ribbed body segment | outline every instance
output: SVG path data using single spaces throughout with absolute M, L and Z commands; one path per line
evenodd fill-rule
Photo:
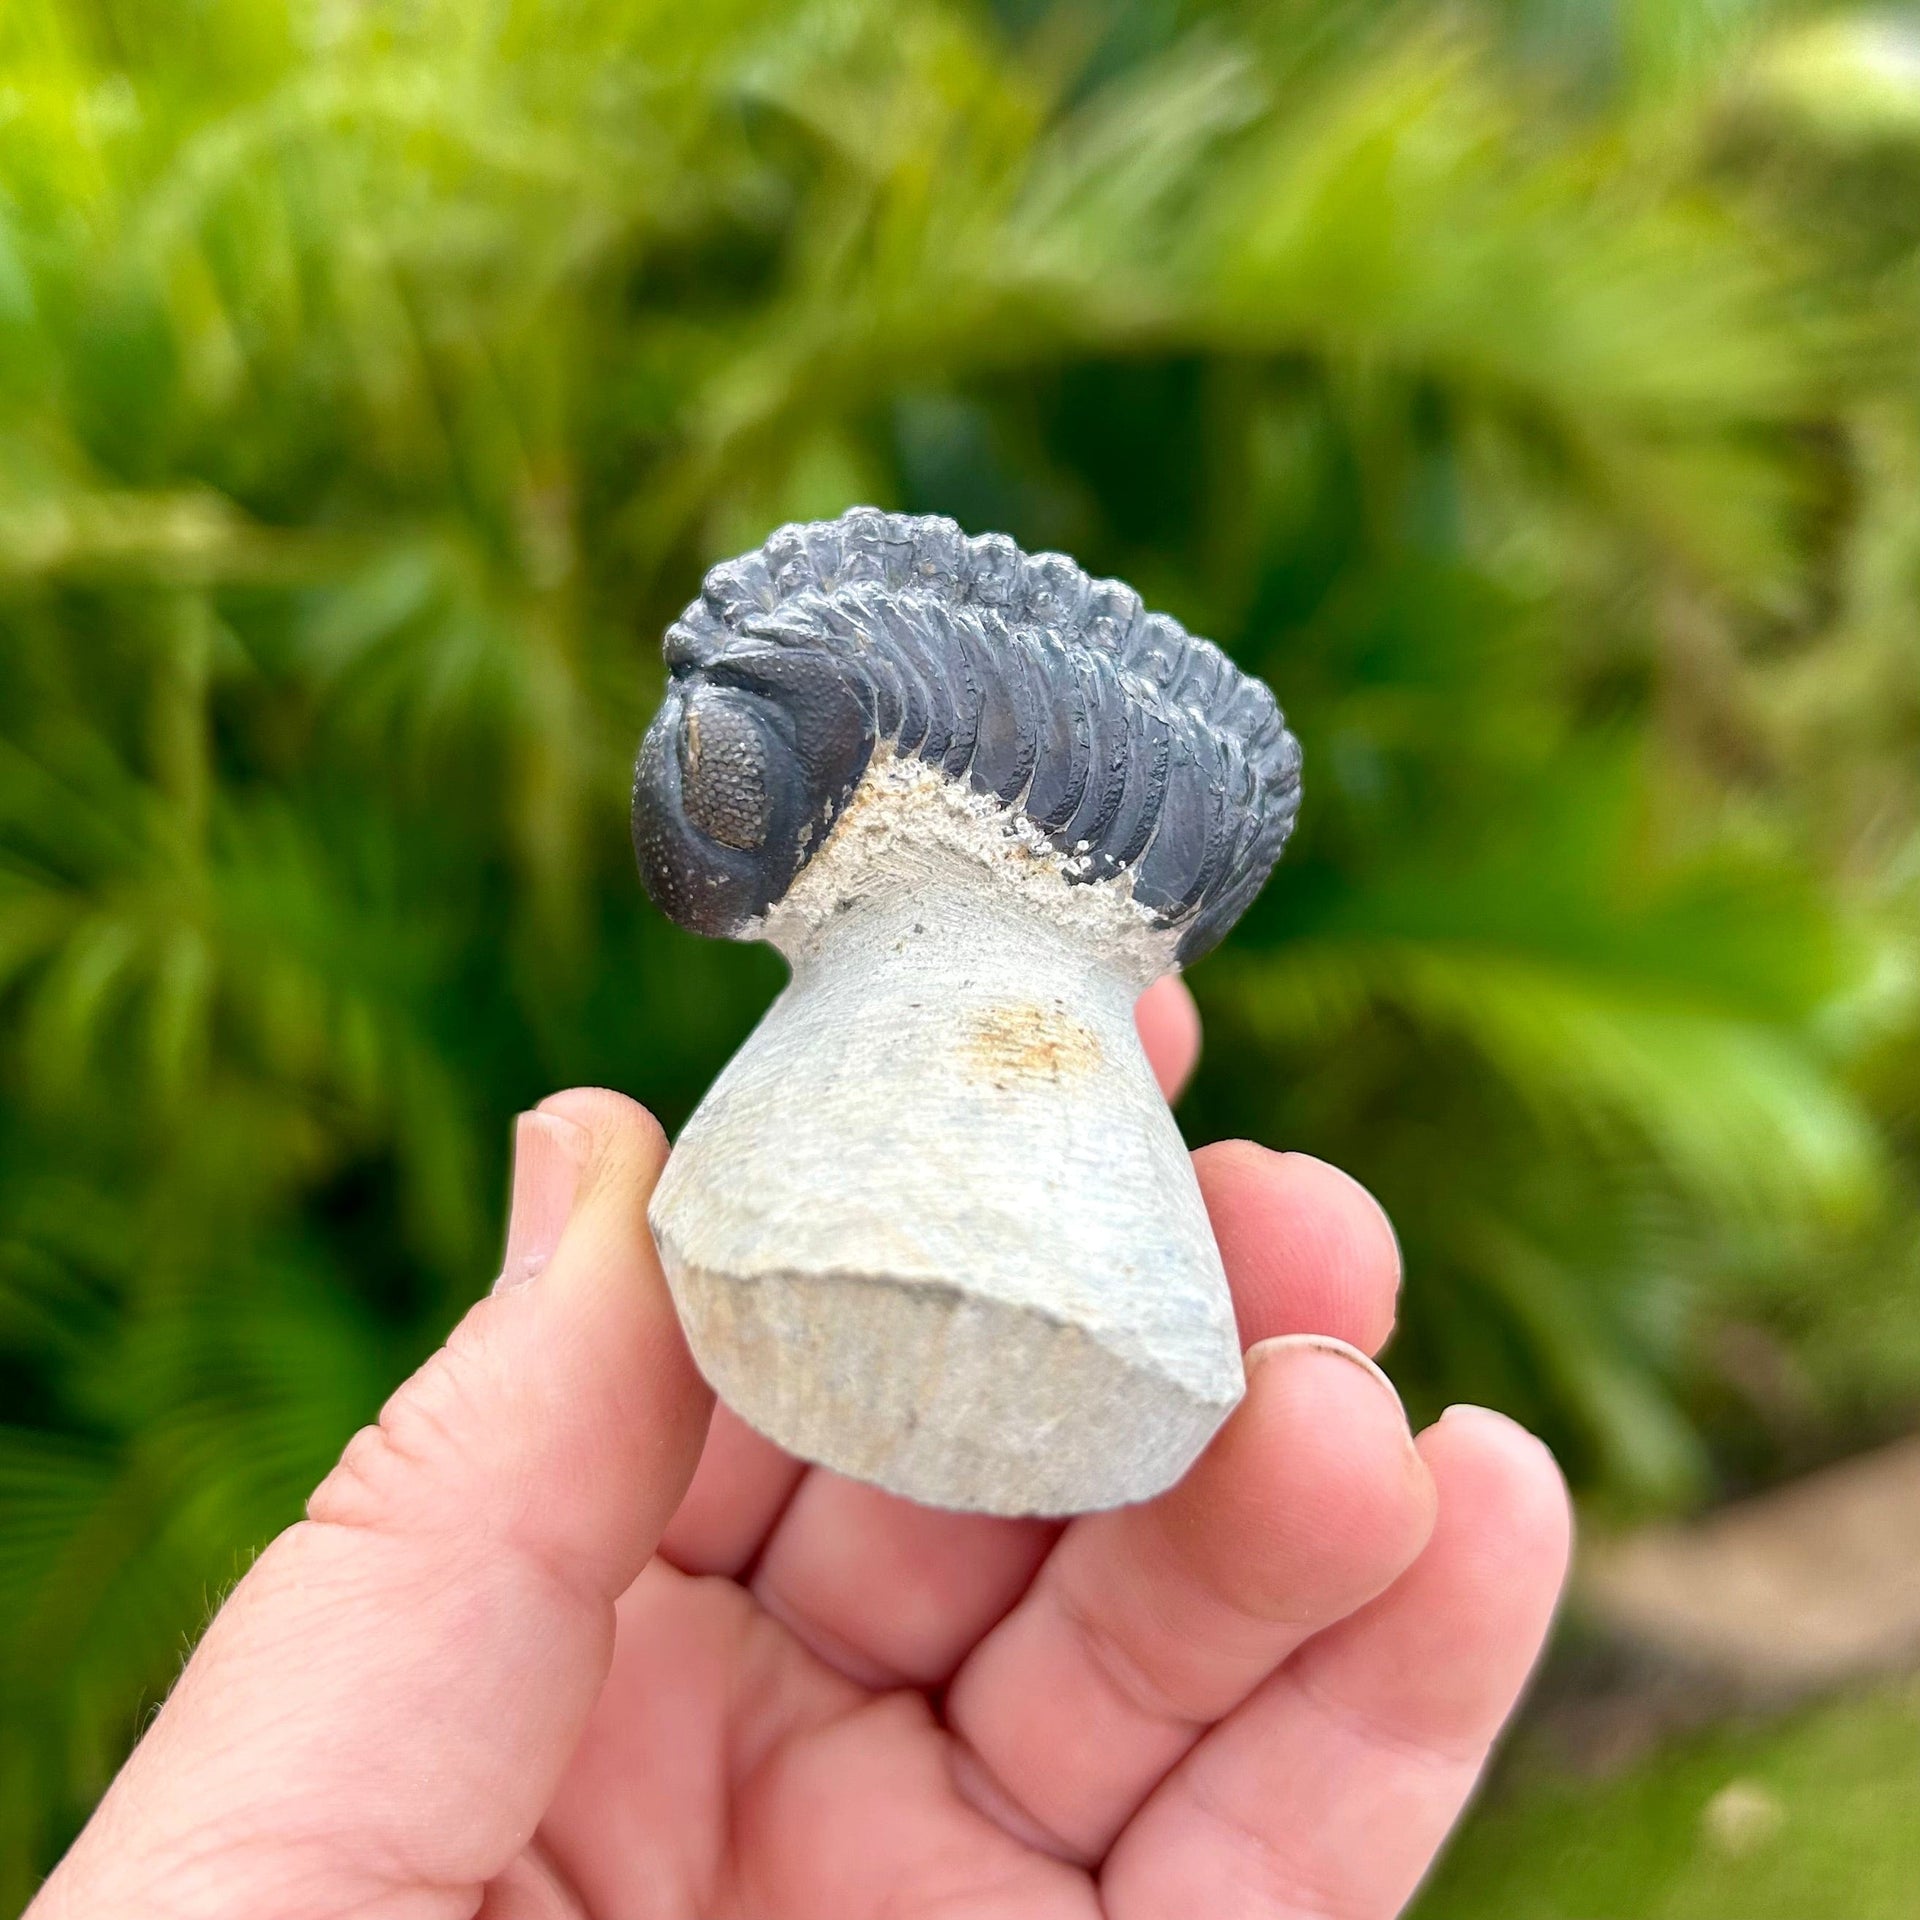
M 952 520 L 853 509 L 835 521 L 781 528 L 760 551 L 712 570 L 700 596 L 666 634 L 670 689 L 640 748 L 632 823 L 642 877 L 662 910 L 696 931 L 738 937 L 752 932 L 830 833 L 880 747 L 921 761 L 1029 823 L 1062 855 L 1070 884 L 1130 880 L 1132 898 L 1178 936 L 1182 963 L 1215 945 L 1263 885 L 1291 829 L 1300 797 L 1300 751 L 1268 689 L 1116 580 L 1092 580 L 1065 555 L 1026 555 L 1002 534 L 969 539 Z

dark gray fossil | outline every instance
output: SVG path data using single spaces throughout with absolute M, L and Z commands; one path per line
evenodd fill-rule
M 760 551 L 717 567 L 664 640 L 670 687 L 638 753 L 632 816 L 634 847 L 648 893 L 673 920 L 705 934 L 740 937 L 779 899 L 825 838 L 883 743 L 1021 814 L 1069 859 L 1069 878 L 1088 883 L 1131 873 L 1134 898 L 1180 935 L 1182 963 L 1212 948 L 1259 891 L 1286 841 L 1299 805 L 1301 753 L 1268 688 L 1118 581 L 1092 580 L 1063 554 L 1026 555 L 1004 534 L 968 538 L 953 521 L 857 508 L 830 522 L 783 526 Z

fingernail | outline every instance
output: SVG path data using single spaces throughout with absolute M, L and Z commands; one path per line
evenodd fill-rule
M 1311 1333 L 1271 1337 L 1257 1343 L 1245 1351 L 1244 1365 L 1249 1378 L 1264 1363 L 1283 1354 L 1304 1351 L 1321 1351 L 1345 1361 L 1367 1376 L 1391 1401 L 1404 1423 L 1404 1405 L 1392 1381 L 1372 1359 L 1355 1347 L 1334 1337 Z M 1413 1444 L 1409 1431 L 1408 1444 Z
M 562 1116 L 539 1111 L 520 1114 L 516 1122 L 509 1222 L 501 1272 L 492 1291 L 508 1292 L 533 1280 L 551 1261 L 565 1227 L 592 1144 L 588 1129 Z

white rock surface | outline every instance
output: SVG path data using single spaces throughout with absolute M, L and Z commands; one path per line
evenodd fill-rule
M 654 1198 L 651 1222 L 696 1360 L 721 1397 L 755 1428 L 798 1455 L 929 1504 L 1006 1514 L 1064 1514 L 1145 1499 L 1178 1479 L 1245 1388 L 1230 1295 L 1185 1147 L 1141 1051 L 1131 1013 L 1139 991 L 1171 966 L 1174 940 L 1131 900 L 1126 882 L 1067 885 L 1067 861 L 1007 816 L 918 761 L 880 761 L 763 930 L 792 963 L 793 979 L 688 1122 Z

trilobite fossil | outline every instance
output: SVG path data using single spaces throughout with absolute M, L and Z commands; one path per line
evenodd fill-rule
M 952 520 L 858 508 L 833 521 L 781 527 L 760 550 L 716 568 L 664 641 L 670 686 L 638 753 L 632 815 L 634 847 L 648 892 L 667 915 L 699 933 L 742 938 L 776 904 L 831 831 L 878 751 L 914 757 L 1029 823 L 1061 854 L 1072 883 L 1130 882 L 1132 898 L 1177 935 L 1183 964 L 1213 947 L 1261 888 L 1291 830 L 1300 799 L 1300 751 L 1267 687 L 1116 580 L 1095 580 L 1060 553 L 1026 554 L 1000 533 L 969 539 Z

